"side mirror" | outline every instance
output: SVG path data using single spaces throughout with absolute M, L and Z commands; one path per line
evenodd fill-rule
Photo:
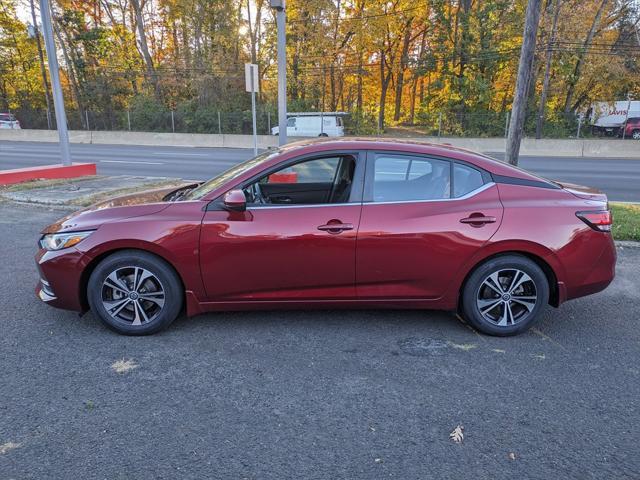
M 224 196 L 223 204 L 225 208 L 231 211 L 237 211 L 242 212 L 246 210 L 246 197 L 242 189 L 235 189 L 227 192 Z

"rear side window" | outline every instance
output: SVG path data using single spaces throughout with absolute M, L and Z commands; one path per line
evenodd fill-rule
M 373 200 L 378 202 L 391 201 L 405 201 L 436 200 L 450 198 L 450 161 L 405 155 L 389 154 L 376 154 L 374 159 L 373 186 Z
M 453 196 L 456 198 L 463 196 L 481 187 L 484 183 L 482 173 L 476 169 L 462 164 L 456 163 L 454 166 L 454 189 Z
M 0 114 L 0 121 L 15 121 L 15 118 L 13 114 Z

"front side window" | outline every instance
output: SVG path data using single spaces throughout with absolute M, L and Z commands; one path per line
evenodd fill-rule
M 269 160 L 281 152 L 277 151 L 268 151 L 234 166 L 226 171 L 211 179 L 185 194 L 183 200 L 199 200 L 214 190 L 220 187 L 227 182 L 253 168 Z
M 450 198 L 450 175 L 451 165 L 449 161 L 432 159 L 416 156 L 389 154 L 376 154 L 374 158 L 373 186 L 372 199 L 377 202 L 392 201 L 405 201 L 436 200 Z
M 287 121 L 287 127 L 295 127 L 296 125 L 296 119 L 295 117 L 293 118 L 289 118 Z
M 288 166 L 267 174 L 243 189 L 249 205 L 301 205 L 345 203 L 349 201 L 355 172 L 356 161 L 353 155 L 336 155 L 334 156 L 311 159 Z

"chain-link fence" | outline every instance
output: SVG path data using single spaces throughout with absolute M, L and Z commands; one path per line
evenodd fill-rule
M 506 137 L 509 128 L 510 112 L 475 112 L 455 113 L 445 112 L 423 113 L 418 114 L 414 125 L 405 125 L 402 127 L 418 132 L 422 132 L 426 135 L 440 137 Z M 573 114 L 549 114 L 539 126 L 536 112 L 527 116 L 524 127 L 524 135 L 528 137 L 555 138 L 582 138 L 594 136 L 594 129 L 580 116 Z
M 222 134 L 252 134 L 251 110 L 229 112 L 213 108 L 179 109 L 138 108 L 124 111 L 66 110 L 68 125 L 71 130 L 159 132 Z M 394 136 L 414 137 L 418 136 L 447 137 L 506 137 L 510 118 L 510 112 L 420 112 L 415 115 L 414 122 L 400 122 L 395 125 L 388 125 L 384 132 L 378 131 L 376 114 L 363 115 L 351 114 L 344 118 L 346 135 L 378 135 L 382 133 Z M 595 138 L 603 136 L 614 139 L 622 136 L 623 128 L 605 130 L 595 128 L 581 117 L 573 114 L 563 114 L 549 113 L 542 124 L 538 126 L 537 111 L 529 114 L 525 122 L 525 137 L 531 137 L 566 139 L 573 138 Z M 56 129 L 55 116 L 45 110 L 19 109 L 12 112 L 20 122 L 22 129 Z M 257 111 L 257 134 L 271 135 L 271 128 L 278 125 L 277 112 L 260 107 Z
M 189 133 L 228 134 L 252 134 L 252 116 L 251 111 L 228 112 L 211 109 L 201 110 L 193 112 L 176 110 L 156 111 L 135 110 L 115 111 L 71 110 L 66 110 L 68 128 L 72 130 L 113 131 L 158 132 Z M 15 115 L 24 129 L 56 129 L 55 115 L 49 113 L 45 110 L 17 110 L 10 112 Z M 277 115 L 270 111 L 260 110 L 256 114 L 257 126 L 257 133 L 267 135 L 271 133 L 271 127 L 277 125 Z

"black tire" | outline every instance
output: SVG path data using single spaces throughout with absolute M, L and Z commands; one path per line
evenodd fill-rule
M 184 292 L 181 281 L 173 268 L 163 260 L 152 254 L 137 250 L 124 250 L 115 253 L 102 260 L 92 272 L 87 285 L 87 297 L 91 309 L 106 326 L 122 335 L 147 335 L 155 333 L 169 326 L 177 317 L 182 309 Z M 163 293 L 163 306 L 158 306 L 157 302 L 152 302 L 136 296 L 138 305 L 149 305 L 153 314 L 148 320 L 140 324 L 135 324 L 136 320 L 126 321 L 118 316 L 114 317 L 108 312 L 103 300 L 115 301 L 104 297 L 116 292 L 123 297 L 116 301 L 126 301 L 127 296 L 119 290 L 111 288 L 105 284 L 107 277 L 115 272 L 122 272 L 126 273 L 132 269 L 136 272 L 141 271 L 136 269 L 143 269 L 153 275 L 140 283 L 142 287 L 141 292 L 145 292 L 143 283 L 159 285 Z M 139 318 L 134 302 L 129 300 L 128 308 L 122 309 L 122 316 L 131 308 L 130 314 Z M 146 292 L 147 295 L 155 295 L 159 297 L 159 294 Z M 118 285 L 126 287 L 126 284 L 120 283 Z M 144 315 L 140 311 L 140 318 Z
M 328 134 L 324 133 L 322 133 L 318 135 L 320 136 L 318 137 L 328 137 Z
M 464 319 L 476 329 L 486 334 L 497 336 L 512 336 L 526 331 L 539 320 L 541 311 L 548 305 L 550 288 L 547 278 L 541 268 L 533 261 L 521 255 L 505 255 L 490 259 L 476 268 L 466 282 L 461 293 L 461 312 Z M 495 273 L 500 283 L 498 287 L 503 293 L 499 293 L 497 289 L 492 289 L 489 284 L 493 285 L 494 281 L 488 277 Z M 524 281 L 518 287 L 513 289 L 513 297 L 510 291 L 511 281 L 528 278 Z M 480 304 L 485 305 L 483 314 L 480 309 Z M 494 302 L 498 302 L 495 307 L 489 308 Z M 523 272 L 526 276 L 515 273 Z M 497 324 L 506 321 L 505 325 Z

